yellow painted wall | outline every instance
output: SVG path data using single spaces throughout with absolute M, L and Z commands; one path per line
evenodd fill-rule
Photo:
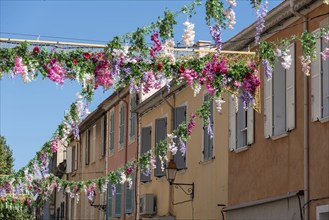
M 228 121 L 227 117 L 228 109 L 228 105 L 223 105 L 222 114 L 218 113 L 214 104 L 214 159 L 206 162 L 202 161 L 203 137 L 203 126 L 201 118 L 196 120 L 197 125 L 194 129 L 190 139 L 187 143 L 186 159 L 187 169 L 179 171 L 176 176 L 175 182 L 184 183 L 195 183 L 195 197 L 193 201 L 174 205 L 169 205 L 170 193 L 169 184 L 165 177 L 159 178 L 154 177 L 154 173 L 152 173 L 151 182 L 145 183 L 141 183 L 141 195 L 148 193 L 152 193 L 156 195 L 157 199 L 157 215 L 162 216 L 171 213 L 178 219 L 221 219 L 220 209 L 216 204 L 221 203 L 226 204 L 227 200 L 228 168 Z M 205 92 L 204 87 L 196 97 L 193 97 L 193 90 L 189 87 L 184 89 L 168 100 L 172 106 L 177 107 L 187 105 L 187 122 L 191 113 L 195 113 L 198 108 L 202 105 Z M 155 144 L 155 119 L 167 116 L 167 133 L 171 133 L 172 117 L 171 108 L 165 101 L 161 104 L 141 117 L 141 127 L 146 127 L 152 125 L 152 148 Z M 173 198 L 172 202 L 177 203 L 181 202 L 190 198 L 179 189 L 173 189 Z

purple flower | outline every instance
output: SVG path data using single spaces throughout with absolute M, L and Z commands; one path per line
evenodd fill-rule
M 217 52 L 220 53 L 222 48 L 222 42 L 221 33 L 221 29 L 220 25 L 216 24 L 216 25 L 212 27 L 212 26 L 209 27 L 210 31 L 210 33 L 217 46 Z
M 0 196 L 1 198 L 5 198 L 6 196 L 6 191 L 4 187 L 0 187 Z
M 184 142 L 180 136 L 179 140 L 180 144 L 180 151 L 182 154 L 182 156 L 184 156 L 186 152 L 186 146 Z
M 144 175 L 146 176 L 150 176 L 151 174 L 151 169 L 150 168 L 146 168 L 143 172 Z
M 262 62 L 262 63 L 264 67 L 265 75 L 268 81 L 269 80 L 272 78 L 272 74 L 273 70 L 272 67 L 267 59 L 263 59 Z
M 255 42 L 257 45 L 260 39 L 260 36 L 262 32 L 265 27 L 265 18 L 268 12 L 268 1 L 266 0 L 264 4 L 260 5 L 256 12 L 257 18 L 256 34 L 255 37 Z
M 240 99 L 241 97 L 242 101 L 244 106 L 244 108 L 246 111 L 250 105 L 250 104 L 254 103 L 254 98 L 249 92 L 245 91 L 241 94 Z

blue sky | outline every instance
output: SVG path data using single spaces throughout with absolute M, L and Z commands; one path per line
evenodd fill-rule
M 162 15 L 166 7 L 174 11 L 180 10 L 182 6 L 192 1 L 156 0 L 136 1 L 132 0 L 112 1 L 45 1 L 8 1 L 0 0 L 0 36 L 4 38 L 37 39 L 39 35 L 41 40 L 79 42 L 104 44 L 115 36 L 135 31 L 137 27 L 143 26 L 157 20 L 157 17 Z M 15 160 L 14 168 L 17 170 L 26 164 L 52 135 L 63 117 L 64 112 L 75 99 L 75 94 L 81 90 L 76 82 L 67 81 L 63 86 L 57 85 L 47 79 L 43 80 L 39 78 L 31 83 L 25 85 L 20 77 L 12 79 L 5 77 L 0 82 L 0 134 L 4 136 L 12 149 Z M 256 20 L 255 12 L 249 4 L 249 0 L 238 0 L 236 9 L 237 23 L 234 30 L 225 30 L 222 39 L 227 40 Z M 196 40 L 212 40 L 204 19 L 204 0 L 203 5 L 197 8 L 197 14 L 189 21 L 195 24 Z M 110 95 L 111 91 L 103 92 L 101 88 L 95 92 L 95 97 L 89 109 L 94 110 L 100 102 Z M 175 27 L 175 42 L 180 41 L 184 28 L 183 23 L 188 16 L 183 15 L 178 19 L 178 23 Z M 282 2 L 281 0 L 269 1 L 269 7 L 272 8 Z

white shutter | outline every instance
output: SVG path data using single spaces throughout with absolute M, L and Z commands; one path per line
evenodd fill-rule
M 270 80 L 267 80 L 264 76 L 264 134 L 265 138 L 268 138 L 272 136 L 272 82 L 274 81 Z
M 72 171 L 72 147 L 68 147 L 66 150 L 66 155 L 67 153 L 66 158 L 67 161 L 66 162 L 66 173 L 71 173 Z
M 247 117 L 247 144 L 250 145 L 254 143 L 254 109 L 251 107 L 248 108 Z
M 236 149 L 236 115 L 235 108 L 234 104 L 235 104 L 234 96 L 232 95 L 230 95 L 229 98 L 229 149 L 232 151 Z
M 292 59 L 292 63 L 290 67 L 286 72 L 286 130 L 289 131 L 295 128 L 295 44 L 291 44 L 288 48 L 290 50 L 289 54 L 290 54 Z
M 320 56 L 321 48 L 321 39 L 317 39 L 316 42 L 316 50 L 317 58 L 311 62 L 311 99 L 312 121 L 316 121 L 321 118 L 321 54 Z M 314 32 L 319 32 L 319 30 L 318 30 Z

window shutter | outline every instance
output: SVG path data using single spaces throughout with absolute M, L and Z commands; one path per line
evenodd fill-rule
M 186 106 L 182 106 L 174 109 L 174 129 L 177 129 L 180 123 L 185 122 L 186 122 Z M 179 146 L 177 152 L 173 157 L 176 164 L 178 170 L 186 168 L 186 154 L 183 156 L 181 152 L 179 150 Z M 180 143 L 178 139 L 176 139 L 175 142 L 178 147 Z
M 131 188 L 129 188 L 129 184 L 127 181 L 125 184 L 125 213 L 127 213 L 129 214 L 133 212 L 134 198 L 134 175 L 131 176 L 132 180 L 132 184 Z
M 247 111 L 247 144 L 250 145 L 254 143 L 254 109 L 251 107 L 249 107 Z
M 135 109 L 136 103 L 136 95 L 132 95 L 130 102 L 130 137 L 134 137 L 135 135 L 136 119 L 136 114 L 135 112 L 131 112 Z
M 106 115 L 104 115 L 103 117 L 102 115 L 101 122 L 101 141 L 100 139 L 101 143 L 101 155 L 102 157 L 105 156 L 106 152 L 106 130 L 107 126 L 106 119 Z
M 143 154 L 147 152 L 151 149 L 151 127 L 144 127 L 146 128 L 142 128 L 142 132 L 141 147 L 141 154 Z M 141 181 L 143 182 L 147 182 L 151 180 L 151 176 L 150 175 L 148 176 L 145 175 L 141 169 Z
M 66 150 L 66 161 L 67 159 L 66 168 L 66 173 L 71 173 L 72 171 L 72 147 L 68 147 Z
M 97 134 L 96 127 L 96 123 L 93 127 L 93 134 L 92 132 L 93 136 L 92 134 L 93 139 L 92 142 L 93 140 L 92 144 L 91 149 L 92 147 L 91 151 L 92 155 L 91 154 L 92 158 L 91 156 L 92 160 L 92 162 L 95 162 L 96 150 L 96 132 Z
M 291 44 L 288 48 L 290 50 L 289 54 L 290 54 L 292 59 L 292 63 L 290 69 L 286 70 L 286 131 L 289 131 L 295 128 L 295 44 Z
M 231 95 L 229 97 L 229 149 L 232 151 L 236 149 L 236 114 L 234 104 L 235 104 L 234 97 L 235 96 Z
M 78 149 L 79 145 L 77 142 L 75 146 L 75 151 L 74 156 L 75 154 L 74 159 L 74 170 L 77 170 L 78 168 Z
M 271 78 L 271 80 L 267 80 L 264 76 L 264 134 L 265 138 L 268 138 L 272 136 L 272 82 L 273 82 Z
M 238 111 L 236 114 L 236 148 L 238 148 L 245 147 L 247 144 L 247 112 L 244 108 L 244 107 L 243 103 L 241 99 L 239 99 L 238 110 Z
M 204 142 L 203 149 L 203 160 L 208 160 L 210 156 L 210 146 L 211 142 L 209 141 L 211 141 L 209 136 L 211 136 L 208 133 L 208 125 L 205 125 L 204 123 L 203 128 L 203 137 L 204 141 L 202 142 Z M 210 95 L 206 94 L 204 96 L 204 102 L 208 101 L 209 100 L 209 96 Z M 211 122 L 211 116 L 209 122 L 210 124 Z M 210 125 L 211 127 L 211 124 Z
M 161 119 L 157 119 L 155 122 L 156 127 L 155 134 L 156 146 L 161 141 L 166 139 L 167 135 L 167 118 L 163 118 Z M 160 177 L 165 175 L 164 171 L 162 171 L 161 166 L 161 161 L 157 154 L 156 161 L 156 163 L 155 176 Z
M 111 188 L 112 184 L 111 182 L 108 183 L 107 192 L 107 199 L 106 214 L 106 220 L 112 220 L 112 192 Z
M 329 115 L 329 59 L 323 60 L 322 57 L 319 57 L 319 58 L 322 62 L 322 103 L 322 118 L 328 117 Z M 326 50 L 324 49 L 329 47 L 329 43 L 327 42 L 322 38 L 321 37 L 322 43 L 322 47 L 321 51 L 322 51 Z
M 208 135 L 209 143 L 209 152 L 208 159 L 212 159 L 213 157 L 214 152 L 213 145 L 213 137 L 211 137 L 211 135 Z M 213 108 L 213 100 L 211 100 L 210 105 L 210 121 L 209 121 L 211 128 L 213 132 L 213 136 L 214 136 L 214 129 L 213 122 L 214 124 Z M 208 94 L 208 98 L 209 100 L 209 96 Z
M 279 60 L 275 61 L 275 66 L 272 80 L 273 82 L 273 115 L 272 113 L 273 119 L 273 135 L 276 136 L 280 135 L 286 132 L 286 86 L 285 88 L 286 82 L 286 73 Z
M 125 121 L 124 123 L 125 117 L 125 108 L 124 104 L 122 104 L 120 110 L 120 131 L 119 140 L 119 144 L 122 145 L 124 144 L 124 127 Z
M 321 54 L 320 56 L 321 48 L 321 40 L 317 38 L 316 43 L 316 50 L 317 58 L 311 62 L 311 95 L 312 99 L 311 103 L 312 117 L 312 121 L 316 121 L 321 118 L 321 87 L 322 89 L 321 82 Z M 319 30 L 315 31 L 319 33 Z
M 110 154 L 113 154 L 114 150 L 114 112 L 113 110 L 110 114 L 110 133 L 109 138 L 110 138 L 109 142 Z
M 85 135 L 86 133 L 86 138 L 85 153 L 85 164 L 88 165 L 89 163 L 89 153 L 90 145 L 89 147 L 90 143 L 90 133 L 89 129 L 87 129 Z
M 114 212 L 115 217 L 121 217 L 122 213 L 122 187 L 120 183 L 116 184 L 115 203 L 115 214 Z

